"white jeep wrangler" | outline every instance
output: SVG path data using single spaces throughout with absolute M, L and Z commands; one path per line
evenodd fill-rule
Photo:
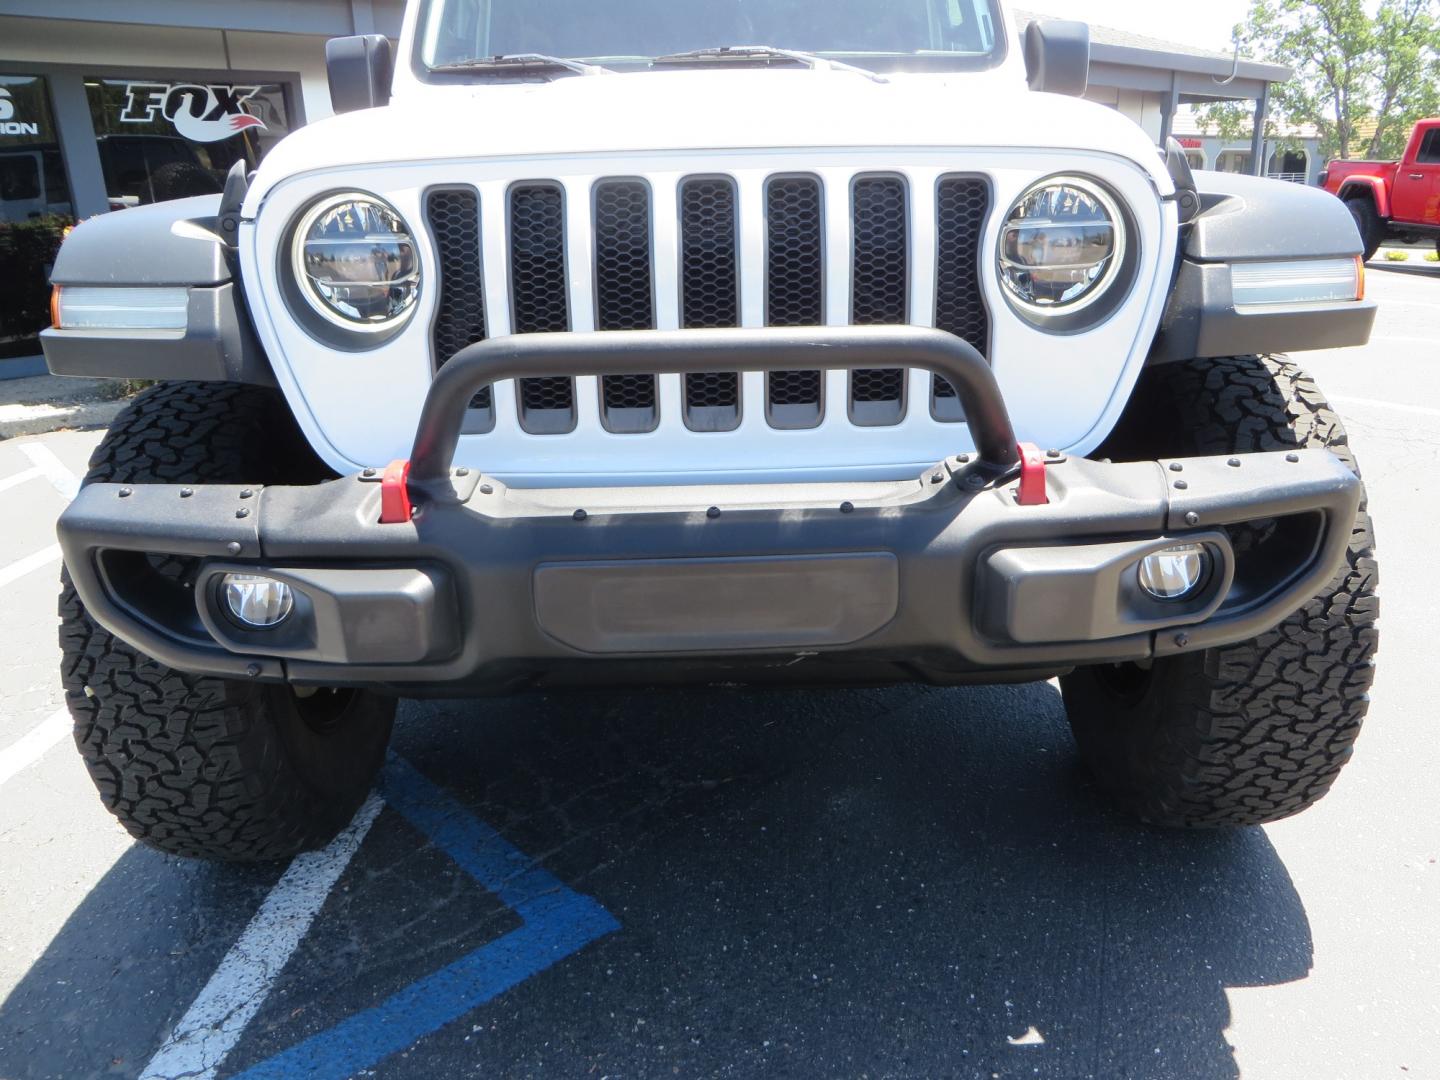
M 398 55 L 382 37 L 337 40 L 328 51 L 336 116 L 290 135 L 254 175 L 232 172 L 223 195 L 149 205 L 84 222 L 55 264 L 57 325 L 43 339 L 53 372 L 159 380 L 121 415 L 95 454 L 85 487 L 64 516 L 63 675 L 80 749 L 106 803 L 134 835 L 167 852 L 226 859 L 271 859 L 323 844 L 349 820 L 382 763 L 398 696 L 459 696 L 619 684 L 943 685 L 1059 678 L 1080 751 L 1104 786 L 1148 821 L 1185 826 L 1249 825 L 1294 813 L 1324 795 L 1350 753 L 1365 711 L 1376 639 L 1375 564 L 1361 486 L 1339 422 L 1308 377 L 1275 351 L 1363 344 L 1372 324 L 1355 224 L 1333 196 L 1285 183 L 1190 171 L 1118 112 L 1084 101 L 1089 35 L 1079 23 L 1035 24 L 1021 36 L 991 0 L 413 0 Z

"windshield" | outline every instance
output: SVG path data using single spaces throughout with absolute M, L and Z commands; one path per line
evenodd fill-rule
M 606 63 L 640 65 L 655 57 L 722 46 L 763 45 L 836 57 L 864 57 L 867 67 L 941 67 L 946 69 L 987 67 L 1001 60 L 1005 47 L 997 38 L 996 0 L 611 0 L 428 0 L 418 44 L 418 60 L 431 70 L 477 58 L 513 54 L 540 54 Z

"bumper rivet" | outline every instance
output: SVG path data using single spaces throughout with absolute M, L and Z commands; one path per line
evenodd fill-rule
M 179 493 L 180 498 L 185 499 L 191 498 L 194 493 L 192 488 L 182 488 Z
M 1182 632 L 1176 634 L 1174 638 L 1175 645 L 1179 647 L 1184 647 L 1188 645 L 1190 641 L 1190 636 L 1186 633 Z
M 942 482 L 944 478 L 943 473 L 937 472 L 930 475 L 930 482 L 933 484 L 938 484 Z
M 481 494 L 488 495 L 493 494 L 494 490 L 493 485 L 486 483 L 488 484 L 482 484 L 479 489 Z
M 377 475 L 377 470 L 374 468 L 365 468 L 362 472 L 361 476 L 368 479 L 373 478 Z
M 1177 472 L 1183 471 L 1183 464 L 1179 462 L 1172 462 L 1169 466 L 1170 471 Z
M 1286 456 L 1286 461 L 1290 463 L 1298 463 L 1300 459 L 1298 454 L 1294 453 L 1288 453 Z
M 1227 465 L 1230 467 L 1237 468 L 1241 467 L 1241 459 L 1233 457 L 1227 460 Z
M 464 466 L 456 468 L 456 475 L 460 477 L 464 477 L 469 475 L 469 471 L 468 467 L 462 467 Z
M 1193 527 L 1198 525 L 1200 521 L 1198 513 L 1191 511 L 1186 513 L 1184 520 L 1185 520 L 1186 524 Z
M 251 678 L 258 677 L 261 673 L 261 669 L 259 665 L 255 664 L 249 664 L 246 669 L 246 674 Z
M 959 454 L 955 460 L 960 464 L 968 464 L 970 460 L 970 454 Z
M 1059 458 L 1061 455 L 1060 449 L 1052 448 L 1047 450 L 1047 456 L 1050 458 Z
M 250 499 L 255 495 L 252 489 L 245 489 L 240 492 L 239 498 L 243 500 Z
M 1184 480 L 1176 480 L 1173 486 L 1177 489 L 1183 490 L 1188 488 L 1188 483 Z
M 846 514 L 852 513 L 854 511 L 854 507 L 853 503 L 849 501 L 844 501 L 839 508 L 841 513 Z
M 133 490 L 128 487 L 120 488 L 119 494 L 118 492 L 120 498 L 128 498 L 133 494 Z
M 985 486 L 985 480 L 980 474 L 973 474 L 966 477 L 964 482 L 966 487 L 973 490 L 977 490 Z
M 715 506 L 710 506 L 706 512 L 708 518 L 713 519 L 717 518 L 721 516 L 721 511 L 719 507 Z
M 226 549 L 229 554 L 233 556 L 238 556 L 243 551 L 243 546 L 241 543 L 232 541 L 226 545 Z
M 572 516 L 575 521 L 583 521 L 587 519 L 588 515 L 584 509 L 576 509 Z
M 240 519 L 248 517 L 250 512 L 248 508 L 243 507 L 236 510 L 235 516 Z

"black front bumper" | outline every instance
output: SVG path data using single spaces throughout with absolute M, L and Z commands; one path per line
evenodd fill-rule
M 329 685 L 373 685 L 411 693 L 454 694 L 560 682 L 867 682 L 912 678 L 942 683 L 1044 676 L 1079 664 L 1142 659 L 1246 639 L 1278 623 L 1323 587 L 1342 559 L 1360 498 L 1359 482 L 1335 456 L 1321 450 L 1127 464 L 1047 457 L 1042 504 L 1019 499 L 1019 455 L 999 391 L 986 363 L 959 338 L 918 328 L 839 329 L 537 335 L 472 345 L 445 366 L 430 392 L 410 465 L 410 520 L 381 524 L 383 481 L 378 471 L 308 487 L 90 485 L 63 515 L 59 528 L 67 564 L 88 611 L 120 638 L 180 671 Z M 484 384 L 521 375 L 794 368 L 917 365 L 950 378 L 964 405 L 979 453 L 952 457 L 909 482 L 520 490 L 451 464 L 466 403 Z M 218 581 L 234 571 L 261 572 L 291 583 L 297 599 L 293 615 L 271 631 L 244 630 L 223 611 Z M 1150 599 L 1135 583 L 1141 557 L 1179 541 L 1204 544 L 1212 570 L 1194 597 L 1170 604 Z M 1261 521 L 1281 543 L 1233 545 L 1233 528 Z M 155 554 L 183 556 L 186 574 L 171 573 Z

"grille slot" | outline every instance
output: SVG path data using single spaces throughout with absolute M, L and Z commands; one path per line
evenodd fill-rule
M 824 324 L 823 230 L 822 193 L 818 179 L 808 176 L 782 176 L 769 179 L 766 188 L 766 321 L 769 326 L 811 326 Z M 817 427 L 823 415 L 821 371 L 772 372 L 767 378 L 767 414 L 772 427 L 788 429 Z
M 436 247 L 440 268 L 440 294 L 432 336 L 435 365 L 441 366 L 463 348 L 487 338 L 487 328 L 483 289 L 482 256 L 480 242 L 479 194 L 472 188 L 430 190 L 426 200 L 426 213 Z M 492 390 L 487 387 L 473 397 L 463 431 L 472 435 L 493 430 L 495 420 Z
M 510 189 L 510 283 L 515 333 L 568 331 L 569 323 L 565 252 L 564 196 L 560 186 L 550 183 L 525 183 Z M 520 379 L 520 422 L 523 429 L 533 434 L 555 434 L 573 431 L 576 422 L 573 381 L 569 376 Z
M 908 322 L 908 267 L 909 245 L 906 187 L 902 178 L 890 176 L 861 176 L 852 183 L 852 272 L 851 323 L 858 325 L 896 325 Z M 900 423 L 905 411 L 905 376 L 902 368 L 855 370 L 850 375 L 850 420 L 858 426 L 885 426 Z
M 978 177 L 942 177 L 937 190 L 936 327 L 962 337 L 984 356 L 988 356 L 989 338 L 989 321 L 979 279 L 979 251 L 990 199 L 988 183 Z M 933 377 L 931 411 L 934 419 L 947 422 L 964 421 L 964 414 L 954 388 L 948 381 L 937 375 Z
M 727 178 L 696 177 L 683 180 L 679 191 L 680 237 L 681 326 L 686 329 L 739 327 L 739 282 L 735 183 Z M 690 373 L 685 376 L 685 424 L 693 431 L 730 431 L 740 423 L 739 375 L 733 372 Z
M 654 329 L 654 316 L 651 253 L 651 203 L 649 186 L 641 180 L 603 180 L 595 186 L 593 207 L 595 252 L 596 326 L 600 331 Z M 601 377 L 602 418 L 607 429 L 619 433 L 652 432 L 659 423 L 654 375 L 618 375 Z

